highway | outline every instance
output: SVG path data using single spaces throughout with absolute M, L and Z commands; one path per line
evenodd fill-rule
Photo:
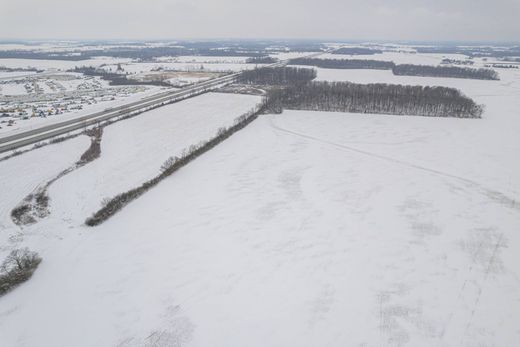
M 117 107 L 107 109 L 87 115 L 74 118 L 61 122 L 48 125 L 11 135 L 0 137 L 0 153 L 13 150 L 77 130 L 114 118 L 124 116 L 142 110 L 161 106 L 170 103 L 182 100 L 199 94 L 234 82 L 241 72 L 239 72 L 198 83 L 180 90 L 168 91 L 157 94 Z M 286 65 L 286 61 L 282 61 L 277 63 L 268 65 L 268 67 L 274 67 Z
M 0 138 L 0 153 L 12 150 L 73 131 L 81 129 L 91 125 L 117 117 L 123 116 L 143 109 L 150 108 L 185 99 L 203 92 L 208 91 L 233 82 L 239 76 L 239 72 L 234 74 L 225 76 L 198 83 L 192 86 L 179 90 L 163 92 L 146 98 L 117 107 L 111 108 L 98 112 L 41 127 L 11 135 L 5 136 Z

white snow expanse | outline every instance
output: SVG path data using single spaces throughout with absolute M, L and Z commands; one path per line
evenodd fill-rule
M 180 156 L 182 151 L 190 146 L 215 136 L 219 128 L 231 126 L 235 119 L 252 109 L 262 98 L 255 96 L 232 94 L 208 93 L 196 98 L 169 105 L 147 112 L 142 115 L 112 125 L 105 128 L 101 145 L 102 157 L 86 167 L 76 171 L 60 180 L 49 189 L 53 199 L 53 210 L 64 219 L 73 220 L 78 224 L 84 222 L 85 218 L 100 208 L 103 199 L 109 198 L 135 187 L 159 174 L 162 165 L 169 156 Z
M 102 225 L 91 229 L 81 224 L 100 200 L 151 176 L 168 156 L 209 135 L 258 101 L 256 97 L 212 94 L 186 101 L 160 109 L 108 127 L 103 137 L 101 158 L 57 181 L 50 189 L 51 217 L 22 229 L 13 225 L 7 213 L 1 212 L 2 252 L 25 246 L 40 253 L 43 259 L 33 278 L 0 299 L 0 339 L 2 346 L 439 346 L 520 346 L 520 233 L 520 164 L 517 157 L 520 150 L 520 72 L 503 70 L 499 82 L 418 78 L 415 83 L 457 86 L 487 108 L 482 120 L 288 111 L 280 115 L 265 115 L 170 177 Z M 2 212 L 37 184 L 35 168 L 27 178 L 22 174 L 26 165 L 54 166 L 57 173 L 80 155 L 69 140 L 55 149 L 75 151 L 61 162 L 52 164 L 47 156 L 31 152 L 0 163 L 2 200 L 8 201 Z M 371 71 L 335 78 L 360 81 L 374 77 Z M 405 83 L 402 77 L 388 75 L 383 82 Z
M 2 258 L 8 253 L 13 246 L 12 241 L 16 243 L 18 238 L 23 239 L 24 233 L 28 230 L 16 230 L 10 218 L 11 210 L 29 194 L 35 190 L 41 184 L 43 184 L 57 175 L 62 171 L 73 165 L 79 159 L 81 155 L 90 145 L 90 139 L 85 136 L 79 136 L 68 141 L 46 146 L 0 162 L 0 182 L 1 186 L 0 213 L 0 254 Z

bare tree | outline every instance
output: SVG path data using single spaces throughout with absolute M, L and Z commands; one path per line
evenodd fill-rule
M 480 68 L 479 69 L 453 66 L 433 66 L 421 65 L 403 64 L 401 65 L 396 65 L 392 70 L 395 75 L 416 76 L 439 77 L 461 78 L 470 79 L 493 80 L 499 80 L 498 73 L 492 69 Z
M 32 252 L 27 248 L 12 250 L 0 267 L 0 296 L 11 290 L 18 285 L 28 280 L 32 275 L 42 260 L 36 252 Z
M 284 109 L 302 109 L 306 110 L 385 114 L 404 115 L 413 115 L 443 117 L 472 118 L 479 118 L 484 110 L 471 99 L 465 96 L 457 89 L 442 87 L 409 86 L 382 84 L 360 84 L 340 82 L 314 82 L 302 85 L 293 85 L 283 88 L 273 89 L 268 93 L 267 107 L 271 112 L 280 113 Z

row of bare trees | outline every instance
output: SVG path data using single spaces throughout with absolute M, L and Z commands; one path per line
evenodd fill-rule
M 246 58 L 246 63 L 253 64 L 273 64 L 277 62 L 279 60 L 278 59 L 268 56 L 261 56 L 259 57 L 251 57 L 247 59 Z
M 272 69 L 266 67 L 245 72 L 240 79 L 242 83 L 259 85 L 268 90 L 266 98 L 266 108 L 269 112 L 280 113 L 285 109 L 302 109 L 306 110 L 405 115 L 413 115 L 439 117 L 474 118 L 480 118 L 483 112 L 483 107 L 477 104 L 470 98 L 464 95 L 457 89 L 445 87 L 415 86 L 399 85 L 378 83 L 374 84 L 360 84 L 345 82 L 312 82 L 316 75 L 315 69 L 289 67 L 280 67 Z
M 474 68 L 454 66 L 434 66 L 424 65 L 402 64 L 397 65 L 390 61 L 351 59 L 330 59 L 308 58 L 297 58 L 290 60 L 289 65 L 293 65 L 314 66 L 322 68 L 343 69 L 367 69 L 390 70 L 396 75 L 407 76 L 445 77 L 454 78 L 476 79 L 487 80 L 498 80 L 499 76 L 497 72 L 492 69 L 480 68 Z
M 396 65 L 392 62 L 388 61 L 373 60 L 359 59 L 330 59 L 308 58 L 297 58 L 289 60 L 289 65 L 293 65 L 314 66 L 322 68 L 339 69 L 369 69 L 386 70 L 390 70 Z
M 139 197 L 147 191 L 158 184 L 164 179 L 222 142 L 238 131 L 242 129 L 258 117 L 258 115 L 264 112 L 265 108 L 265 101 L 264 101 L 248 112 L 235 120 L 234 124 L 226 128 L 220 128 L 214 137 L 206 141 L 193 145 L 186 149 L 178 156 L 168 158 L 163 164 L 160 169 L 161 173 L 137 187 L 121 193 L 114 197 L 105 200 L 103 206 L 90 217 L 86 219 L 85 224 L 89 226 L 95 226 L 101 224 L 123 208 L 126 205 Z
M 313 82 L 308 84 L 291 85 L 284 88 L 277 88 L 269 91 L 267 99 L 267 108 L 272 112 L 279 113 L 286 109 L 297 109 L 321 111 L 336 111 L 341 112 L 428 116 L 439 117 L 480 118 L 483 111 L 482 107 L 456 89 L 443 87 L 406 86 L 402 85 L 378 84 L 360 84 L 341 82 Z
M 379 54 L 383 53 L 383 51 L 379 49 L 368 48 L 360 47 L 344 47 L 338 49 L 331 53 L 334 53 L 332 54 L 351 55 L 370 55 Z
M 403 64 L 394 66 L 392 70 L 395 75 L 410 76 L 442 77 L 471 79 L 490 80 L 499 80 L 499 76 L 497 72 L 491 69 L 483 68 L 473 68 L 453 66 L 434 66 L 422 65 Z
M 0 266 L 0 296 L 5 294 L 30 278 L 42 260 L 40 256 L 35 252 L 31 251 L 26 248 L 12 250 Z
M 276 86 L 307 83 L 316 78 L 316 71 L 312 69 L 292 67 L 276 67 L 272 68 L 266 67 L 243 71 L 238 79 L 238 82 L 243 84 L 258 85 L 267 85 Z

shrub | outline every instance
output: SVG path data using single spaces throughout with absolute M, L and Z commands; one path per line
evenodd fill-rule
M 161 173 L 153 178 L 143 183 L 138 187 L 132 189 L 122 193 L 108 200 L 105 200 L 101 208 L 90 217 L 86 219 L 85 224 L 88 226 L 95 226 L 101 224 L 123 208 L 129 203 L 142 195 L 161 181 L 214 147 L 231 136 L 238 131 L 244 128 L 266 110 L 266 106 L 263 102 L 260 106 L 241 116 L 235 124 L 227 128 L 220 128 L 214 138 L 196 145 L 191 145 L 188 149 L 183 151 L 180 157 L 171 157 L 166 160 L 161 167 Z
M 20 284 L 28 280 L 32 275 L 42 260 L 36 252 L 32 252 L 27 248 L 12 250 L 0 267 L 0 296 L 5 294 Z
M 180 158 L 171 156 L 162 164 L 161 168 L 161 172 L 163 172 L 167 171 L 173 167 L 178 160 Z

